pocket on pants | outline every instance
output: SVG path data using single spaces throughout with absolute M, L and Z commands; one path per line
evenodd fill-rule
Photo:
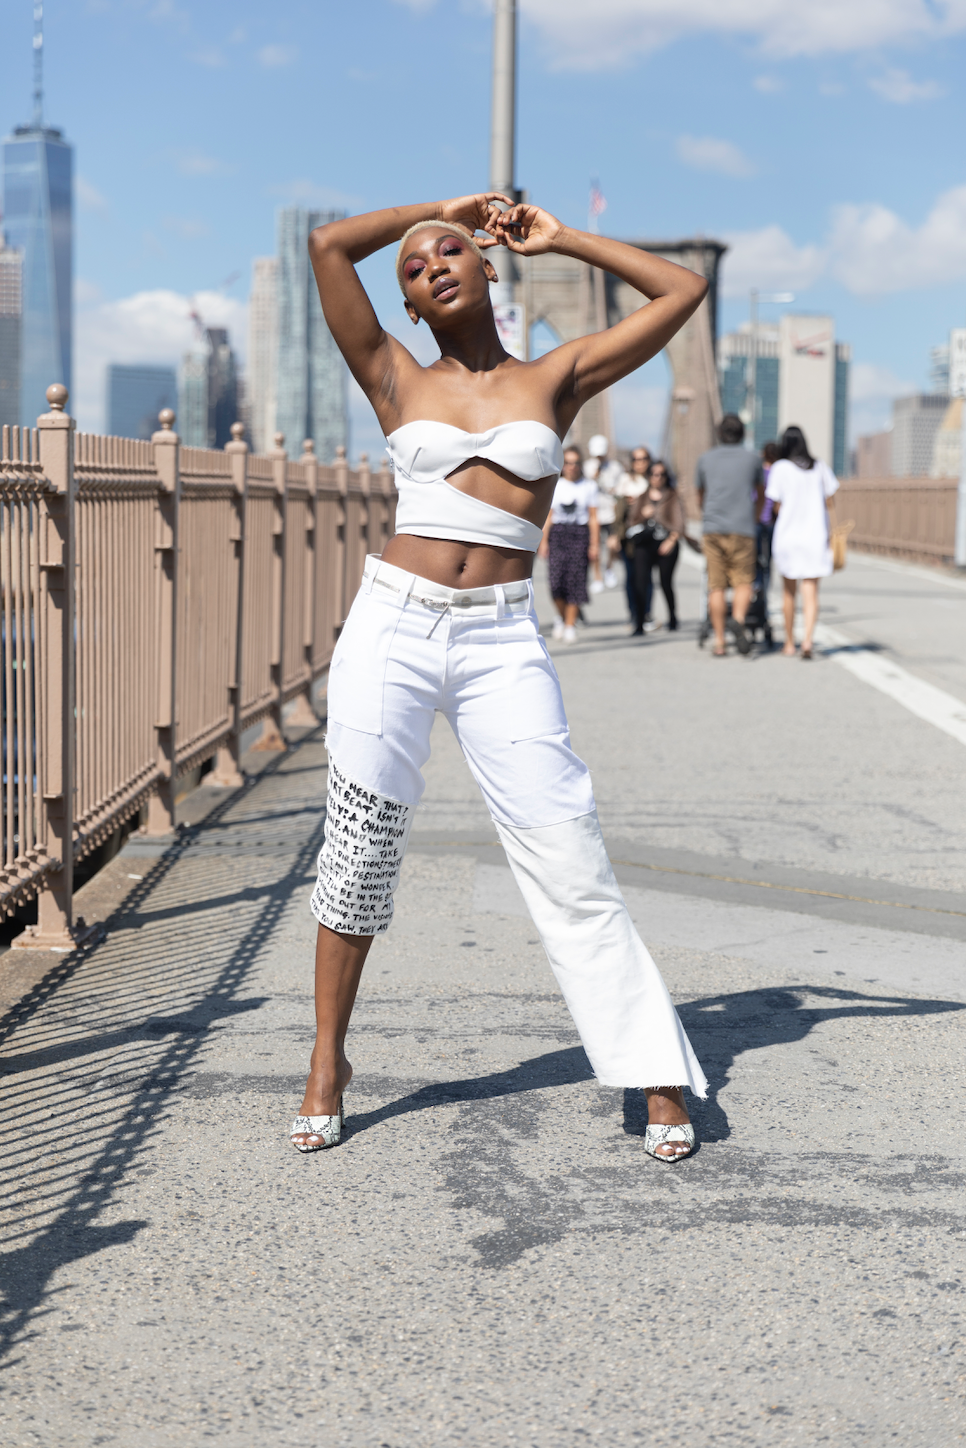
M 375 601 L 370 595 L 360 592 L 354 600 L 334 651 L 330 667 L 327 700 L 328 718 L 333 722 L 366 734 L 381 735 L 383 731 L 384 691 L 389 654 L 400 616 L 398 608 Z
M 569 728 L 557 675 L 540 635 L 521 660 L 513 660 L 510 666 L 516 676 L 504 692 L 504 705 L 509 726 L 508 735 L 510 743 L 515 744 L 555 735 L 567 734 Z

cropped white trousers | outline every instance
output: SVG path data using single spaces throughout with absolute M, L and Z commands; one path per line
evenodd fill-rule
M 382 933 L 392 920 L 393 897 L 416 805 L 425 788 L 421 770 L 430 753 L 430 732 L 436 711 L 446 715 L 482 792 L 593 1069 L 602 1084 L 620 1087 L 685 1086 L 704 1097 L 707 1084 L 658 969 L 633 926 L 603 845 L 588 769 L 572 750 L 558 679 L 539 631 L 530 582 L 472 590 L 451 590 L 371 558 L 333 656 L 329 683 L 327 744 L 330 762 L 325 837 L 311 909 L 320 923 L 335 931 L 361 935 Z

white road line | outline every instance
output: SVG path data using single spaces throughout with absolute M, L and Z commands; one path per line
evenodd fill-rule
M 917 677 L 888 658 L 874 652 L 826 625 L 819 623 L 815 630 L 815 642 L 824 648 L 835 650 L 829 657 L 864 682 L 890 697 L 912 713 L 942 730 L 962 744 L 966 746 L 966 703 Z
M 966 746 L 966 703 L 919 678 L 891 660 L 820 622 L 815 629 L 815 641 L 821 647 L 834 650 L 828 657 L 858 678 L 893 699 L 918 717 L 940 729 Z M 941 582 L 956 588 L 964 588 L 963 582 L 924 570 L 918 570 L 931 581 Z M 682 557 L 697 570 L 704 571 L 705 559 L 684 549 Z M 913 571 L 908 565 L 892 564 L 893 569 L 907 575 Z M 878 566 L 886 565 L 888 560 L 874 559 Z

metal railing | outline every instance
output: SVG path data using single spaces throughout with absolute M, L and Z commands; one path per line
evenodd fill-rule
M 936 563 L 952 563 L 954 556 L 958 483 L 956 479 L 887 477 L 880 479 L 856 478 L 843 480 L 835 501 L 838 520 L 854 519 L 856 526 L 849 539 L 849 546 L 861 550 L 909 560 Z
M 151 442 L 77 434 L 65 410 L 66 389 L 48 389 L 51 408 L 34 429 L 3 428 L 0 452 L 0 598 L 3 777 L 0 915 L 38 897 L 38 921 L 16 943 L 67 950 L 77 941 L 72 912 L 73 866 L 146 804 L 148 833 L 161 837 L 173 831 L 176 779 L 206 759 L 213 759 L 212 784 L 238 785 L 242 733 L 261 720 L 260 748 L 283 748 L 282 709 L 294 701 L 291 723 L 313 724 L 312 687 L 327 668 L 367 552 L 380 552 L 393 531 L 395 494 L 387 463 L 374 478 L 365 463 L 351 472 L 342 453 L 331 467 L 319 463 L 308 441 L 298 462 L 287 459 L 280 435 L 270 457 L 250 456 L 238 423 L 224 452 L 180 446 L 167 410 Z

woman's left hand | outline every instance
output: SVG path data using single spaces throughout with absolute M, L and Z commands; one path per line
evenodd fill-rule
M 523 203 L 518 203 L 496 217 L 493 232 L 499 242 L 515 253 L 526 255 L 538 255 L 551 251 L 558 236 L 563 230 L 562 223 L 548 212 L 538 207 Z
M 596 562 L 599 556 L 599 551 L 598 547 L 594 545 L 590 545 L 588 548 L 588 560 L 592 562 Z
M 659 554 L 665 556 L 671 552 L 677 544 L 678 541 L 676 537 L 669 537 L 660 544 L 658 550 Z

